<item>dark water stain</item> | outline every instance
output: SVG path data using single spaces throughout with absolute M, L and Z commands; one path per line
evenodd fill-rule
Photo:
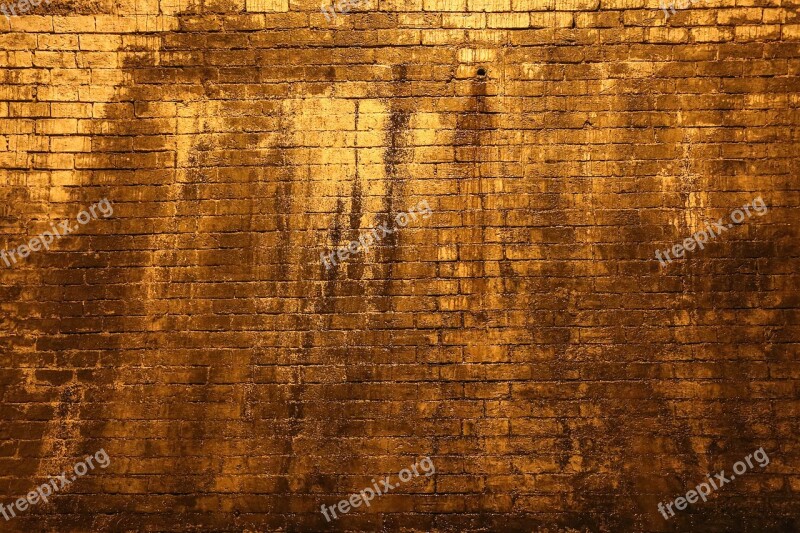
M 338 198 L 335 212 L 333 218 L 333 225 L 330 229 L 328 239 L 329 247 L 322 252 L 327 255 L 333 252 L 336 260 L 331 262 L 329 269 L 320 261 L 319 269 L 324 282 L 322 290 L 322 296 L 316 307 L 317 312 L 323 314 L 331 314 L 335 312 L 335 301 L 334 297 L 338 294 L 336 282 L 341 268 L 345 268 L 344 263 L 338 260 L 335 253 L 337 248 L 342 241 L 345 231 L 341 222 L 345 209 L 343 199 Z
M 290 117 L 281 111 L 280 118 L 280 137 L 276 148 L 280 151 L 280 159 L 281 163 L 279 175 L 278 191 L 274 198 L 274 212 L 277 219 L 278 244 L 276 253 L 272 257 L 277 259 L 278 280 L 285 281 L 290 281 L 290 267 L 293 249 L 292 234 L 293 229 L 290 225 L 290 217 L 293 212 L 293 200 L 295 192 L 293 186 L 295 179 L 295 166 L 287 159 L 286 152 L 291 148 L 290 129 Z M 252 199 L 253 203 L 258 199 Z
M 36 479 L 45 479 L 72 468 L 76 461 L 96 452 L 107 443 L 98 436 L 97 427 L 105 424 L 101 407 L 111 401 L 108 375 L 114 376 L 113 355 L 122 345 L 120 332 L 107 333 L 107 319 L 98 309 L 119 302 L 121 285 L 129 280 L 121 270 L 109 267 L 108 262 L 115 254 L 107 249 L 109 236 L 117 226 L 119 205 L 114 205 L 114 188 L 92 180 L 91 187 L 70 188 L 69 203 L 44 206 L 46 210 L 33 216 L 26 234 L 45 231 L 48 224 L 34 227 L 35 221 L 69 221 L 70 226 L 78 226 L 74 232 L 55 241 L 50 250 L 33 255 L 17 267 L 28 271 L 26 285 L 33 288 L 16 294 L 30 291 L 35 304 L 19 315 L 13 327 L 17 335 L 31 340 L 25 359 L 36 360 L 40 365 L 32 374 L 32 379 L 21 386 L 9 387 L 5 393 L 54 406 L 51 419 L 46 422 L 42 436 L 26 443 L 26 461 L 32 464 Z M 64 515 L 75 511 L 70 498 L 54 499 L 23 517 L 35 521 L 38 527 L 57 529 Z M 108 198 L 114 208 L 114 213 L 109 219 L 102 216 L 81 226 L 76 225 L 76 215 L 103 198 Z M 72 486 L 64 491 L 68 494 L 81 490 Z M 82 518 L 82 524 L 88 527 L 92 519 Z M 38 515 L 40 508 L 48 514 Z
M 142 420 L 152 420 L 156 410 L 168 419 L 169 432 L 159 438 L 142 438 L 140 450 L 131 449 L 132 440 L 127 442 L 128 450 L 118 456 L 115 441 L 96 437 L 118 431 L 119 421 L 98 415 L 83 442 L 70 446 L 91 453 L 104 446 L 113 461 L 108 473 L 114 476 L 115 466 L 143 459 L 171 460 L 171 465 L 156 476 L 163 490 L 176 496 L 187 487 L 197 495 L 212 493 L 220 475 L 213 467 L 196 473 L 196 457 L 214 455 L 203 451 L 208 445 L 225 441 L 216 411 L 219 404 L 208 381 L 208 375 L 223 374 L 230 368 L 213 342 L 209 342 L 205 352 L 220 353 L 219 362 L 191 367 L 200 376 L 188 399 L 176 395 L 187 386 L 179 386 L 161 396 L 149 396 L 154 391 L 166 391 L 169 370 L 161 371 L 160 353 L 195 344 L 199 331 L 188 319 L 162 314 L 157 310 L 167 305 L 184 310 L 195 305 L 194 294 L 204 294 L 203 288 L 225 280 L 210 273 L 218 267 L 214 258 L 204 253 L 204 246 L 231 246 L 229 238 L 222 232 L 202 229 L 204 218 L 214 213 L 204 192 L 212 181 L 204 169 L 215 166 L 213 151 L 218 147 L 212 142 L 197 140 L 189 147 L 187 181 L 179 182 L 176 174 L 169 185 L 172 195 L 164 200 L 175 206 L 176 220 L 183 232 L 163 235 L 152 234 L 127 239 L 120 237 L 115 242 L 116 250 L 104 253 L 104 259 L 113 260 L 126 254 L 142 254 L 151 263 L 106 271 L 99 263 L 92 273 L 113 285 L 88 284 L 82 297 L 86 306 L 95 301 L 105 305 L 127 302 L 144 315 L 148 331 L 137 331 L 135 322 L 118 333 L 104 336 L 99 344 L 103 352 L 102 361 L 114 386 L 90 386 L 85 390 L 69 384 L 71 397 L 88 412 L 100 405 L 108 405 L 110 413 L 126 412 L 134 424 Z M 247 245 L 239 249 L 228 248 L 228 253 L 240 255 L 237 277 L 244 281 L 257 281 L 256 248 L 257 240 L 253 230 L 258 199 L 254 197 L 259 185 L 256 173 L 250 173 L 249 193 L 246 198 L 231 197 L 233 201 L 244 199 L 248 207 L 244 213 L 224 212 L 218 215 L 236 228 L 243 220 Z M 293 193 L 290 179 L 281 183 L 273 208 L 276 213 L 279 249 L 286 253 L 291 246 L 287 209 Z M 164 282 L 184 268 L 177 256 L 190 259 L 198 272 L 179 286 L 179 297 L 170 296 L 170 288 Z M 125 59 L 122 79 L 135 80 L 134 70 L 141 67 L 158 68 L 141 55 L 136 59 Z M 135 84 L 120 87 L 119 101 L 137 105 L 136 95 L 146 89 Z M 121 316 L 119 306 L 105 315 L 83 317 L 89 323 L 98 323 L 97 331 L 103 331 L 105 323 Z M 67 498 L 51 501 L 55 516 L 74 511 L 74 502 Z M 61 286 L 56 294 L 66 309 L 74 302 L 72 286 Z M 125 517 L 99 514 L 93 521 L 99 527 L 126 521 Z M 90 273 L 77 267 L 79 252 L 69 252 L 75 256 L 74 278 L 77 283 Z M 137 388 L 146 395 L 146 402 L 139 403 L 126 401 Z M 135 366 L 124 362 L 136 350 L 142 350 L 140 364 Z M 182 409 L 192 409 L 196 416 L 179 418 L 168 415 Z M 82 336 L 72 336 L 63 342 L 80 350 Z M 72 416 L 63 409 L 69 404 L 62 401 L 56 415 L 63 419 Z M 279 280 L 290 278 L 284 262 L 277 270 Z M 104 195 L 114 203 L 114 187 L 103 187 Z M 194 495 L 183 499 L 183 505 L 190 507 L 198 503 Z M 222 297 L 233 299 L 240 298 L 232 285 L 230 292 Z M 110 125 L 92 130 L 114 132 L 114 125 Z M 96 124 L 104 126 L 107 118 L 96 118 Z M 142 294 L 142 283 L 148 283 L 148 294 Z M 170 330 L 170 337 L 161 334 L 163 327 Z M 207 296 L 198 303 L 212 305 Z M 97 189 L 78 189 L 97 195 Z M 115 218 L 124 210 L 115 208 Z M 244 295 L 243 305 L 252 298 Z M 48 331 L 48 336 L 55 337 L 56 331 Z M 102 487 L 102 478 L 93 481 Z M 302 409 L 294 417 L 302 418 Z M 225 139 L 224 132 L 215 138 Z M 162 43 L 169 34 L 161 35 Z M 167 448 L 177 453 L 164 453 Z M 81 204 L 89 205 L 88 197 Z M 291 449 L 284 456 L 293 456 Z M 287 475 L 288 467 L 281 470 Z
M 394 226 L 394 220 L 398 211 L 406 207 L 399 204 L 404 196 L 404 179 L 398 176 L 398 166 L 406 160 L 404 137 L 408 128 L 411 113 L 398 108 L 394 99 L 389 102 L 390 108 L 389 128 L 387 132 L 387 147 L 384 152 L 383 161 L 384 171 L 386 178 L 386 192 L 383 199 L 383 208 L 379 211 L 378 220 L 385 223 L 389 226 Z M 398 261 L 399 251 L 399 234 L 395 231 L 385 236 L 377 248 L 376 261 L 383 269 L 379 291 L 383 297 L 376 300 L 377 309 L 381 312 L 387 312 L 391 310 L 391 288 L 394 277 L 394 264 Z M 405 65 L 398 69 L 399 81 L 404 81 L 406 73 Z
M 453 146 L 457 154 L 461 154 L 457 167 L 463 171 L 463 179 L 459 179 L 458 185 L 459 189 L 458 194 L 463 199 L 462 205 L 471 206 L 471 197 L 478 196 L 480 207 L 474 211 L 468 208 L 466 213 L 470 218 L 466 224 L 474 223 L 479 229 L 482 242 L 486 242 L 487 220 L 485 216 L 487 192 L 481 167 L 484 161 L 492 159 L 483 156 L 489 152 L 483 147 L 491 147 L 492 132 L 497 130 L 495 113 L 490 109 L 493 104 L 488 96 L 487 84 L 489 83 L 486 78 L 480 77 L 470 81 L 470 95 L 465 109 L 457 113 Z M 482 279 L 487 275 L 487 261 L 483 245 L 479 249 L 479 258 L 480 271 L 475 274 Z M 477 182 L 477 193 L 471 190 Z M 486 309 L 486 305 L 481 304 L 480 309 Z

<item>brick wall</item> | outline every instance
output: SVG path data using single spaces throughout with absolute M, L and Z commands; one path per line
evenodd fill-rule
M 376 0 L 328 22 L 315 1 L 261 0 L 53 0 L 0 23 L 0 248 L 11 249 L 106 197 L 115 215 L 93 221 L 9 268 L 0 262 L 0 503 L 8 504 L 102 447 L 112 463 L 75 481 L 69 488 L 0 525 L 2 531 L 795 531 L 799 529 L 798 343 L 800 339 L 798 178 L 800 31 L 797 0 L 710 0 L 679 9 L 667 21 L 654 0 Z M 769 467 L 756 469 L 667 521 L 655 509 L 761 446 L 771 457 Z M 415 479 L 328 524 L 319 510 L 425 457 L 431 457 L 437 474 Z M 760 195 L 769 209 L 665 267 L 654 255 Z M 319 259 L 424 199 L 433 212 L 327 270 Z

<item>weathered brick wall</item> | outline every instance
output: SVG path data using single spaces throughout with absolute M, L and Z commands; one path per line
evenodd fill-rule
M 796 0 L 710 0 L 680 9 L 667 22 L 654 0 L 376 0 L 329 23 L 314 0 L 215 0 L 200 4 L 170 0 L 54 0 L 17 17 L 0 17 L 0 248 L 11 249 L 106 197 L 114 206 L 113 217 L 97 219 L 10 267 L 0 263 L 0 503 L 8 504 L 102 447 L 112 462 L 7 522 L 0 519 L 2 531 L 595 531 L 796 531 L 800 528 L 798 422 L 798 271 L 800 28 Z M 770 461 L 666 521 L 656 509 L 762 446 Z M 425 456 L 437 468 L 329 524 L 320 510 Z M 770 208 L 665 267 L 653 256 L 759 195 Z M 424 199 L 433 212 L 327 270 L 319 253 L 334 250 Z

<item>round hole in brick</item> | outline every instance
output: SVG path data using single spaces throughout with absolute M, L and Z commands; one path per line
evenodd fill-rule
M 477 69 L 477 75 L 480 76 L 484 76 L 486 75 L 486 71 L 484 68 L 481 68 Z

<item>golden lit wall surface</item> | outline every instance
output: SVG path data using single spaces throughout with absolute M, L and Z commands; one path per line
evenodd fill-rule
M 504 0 L 115 0 L 0 0 L 0 532 L 562 532 L 800 532 L 800 214 L 800 0 Z

